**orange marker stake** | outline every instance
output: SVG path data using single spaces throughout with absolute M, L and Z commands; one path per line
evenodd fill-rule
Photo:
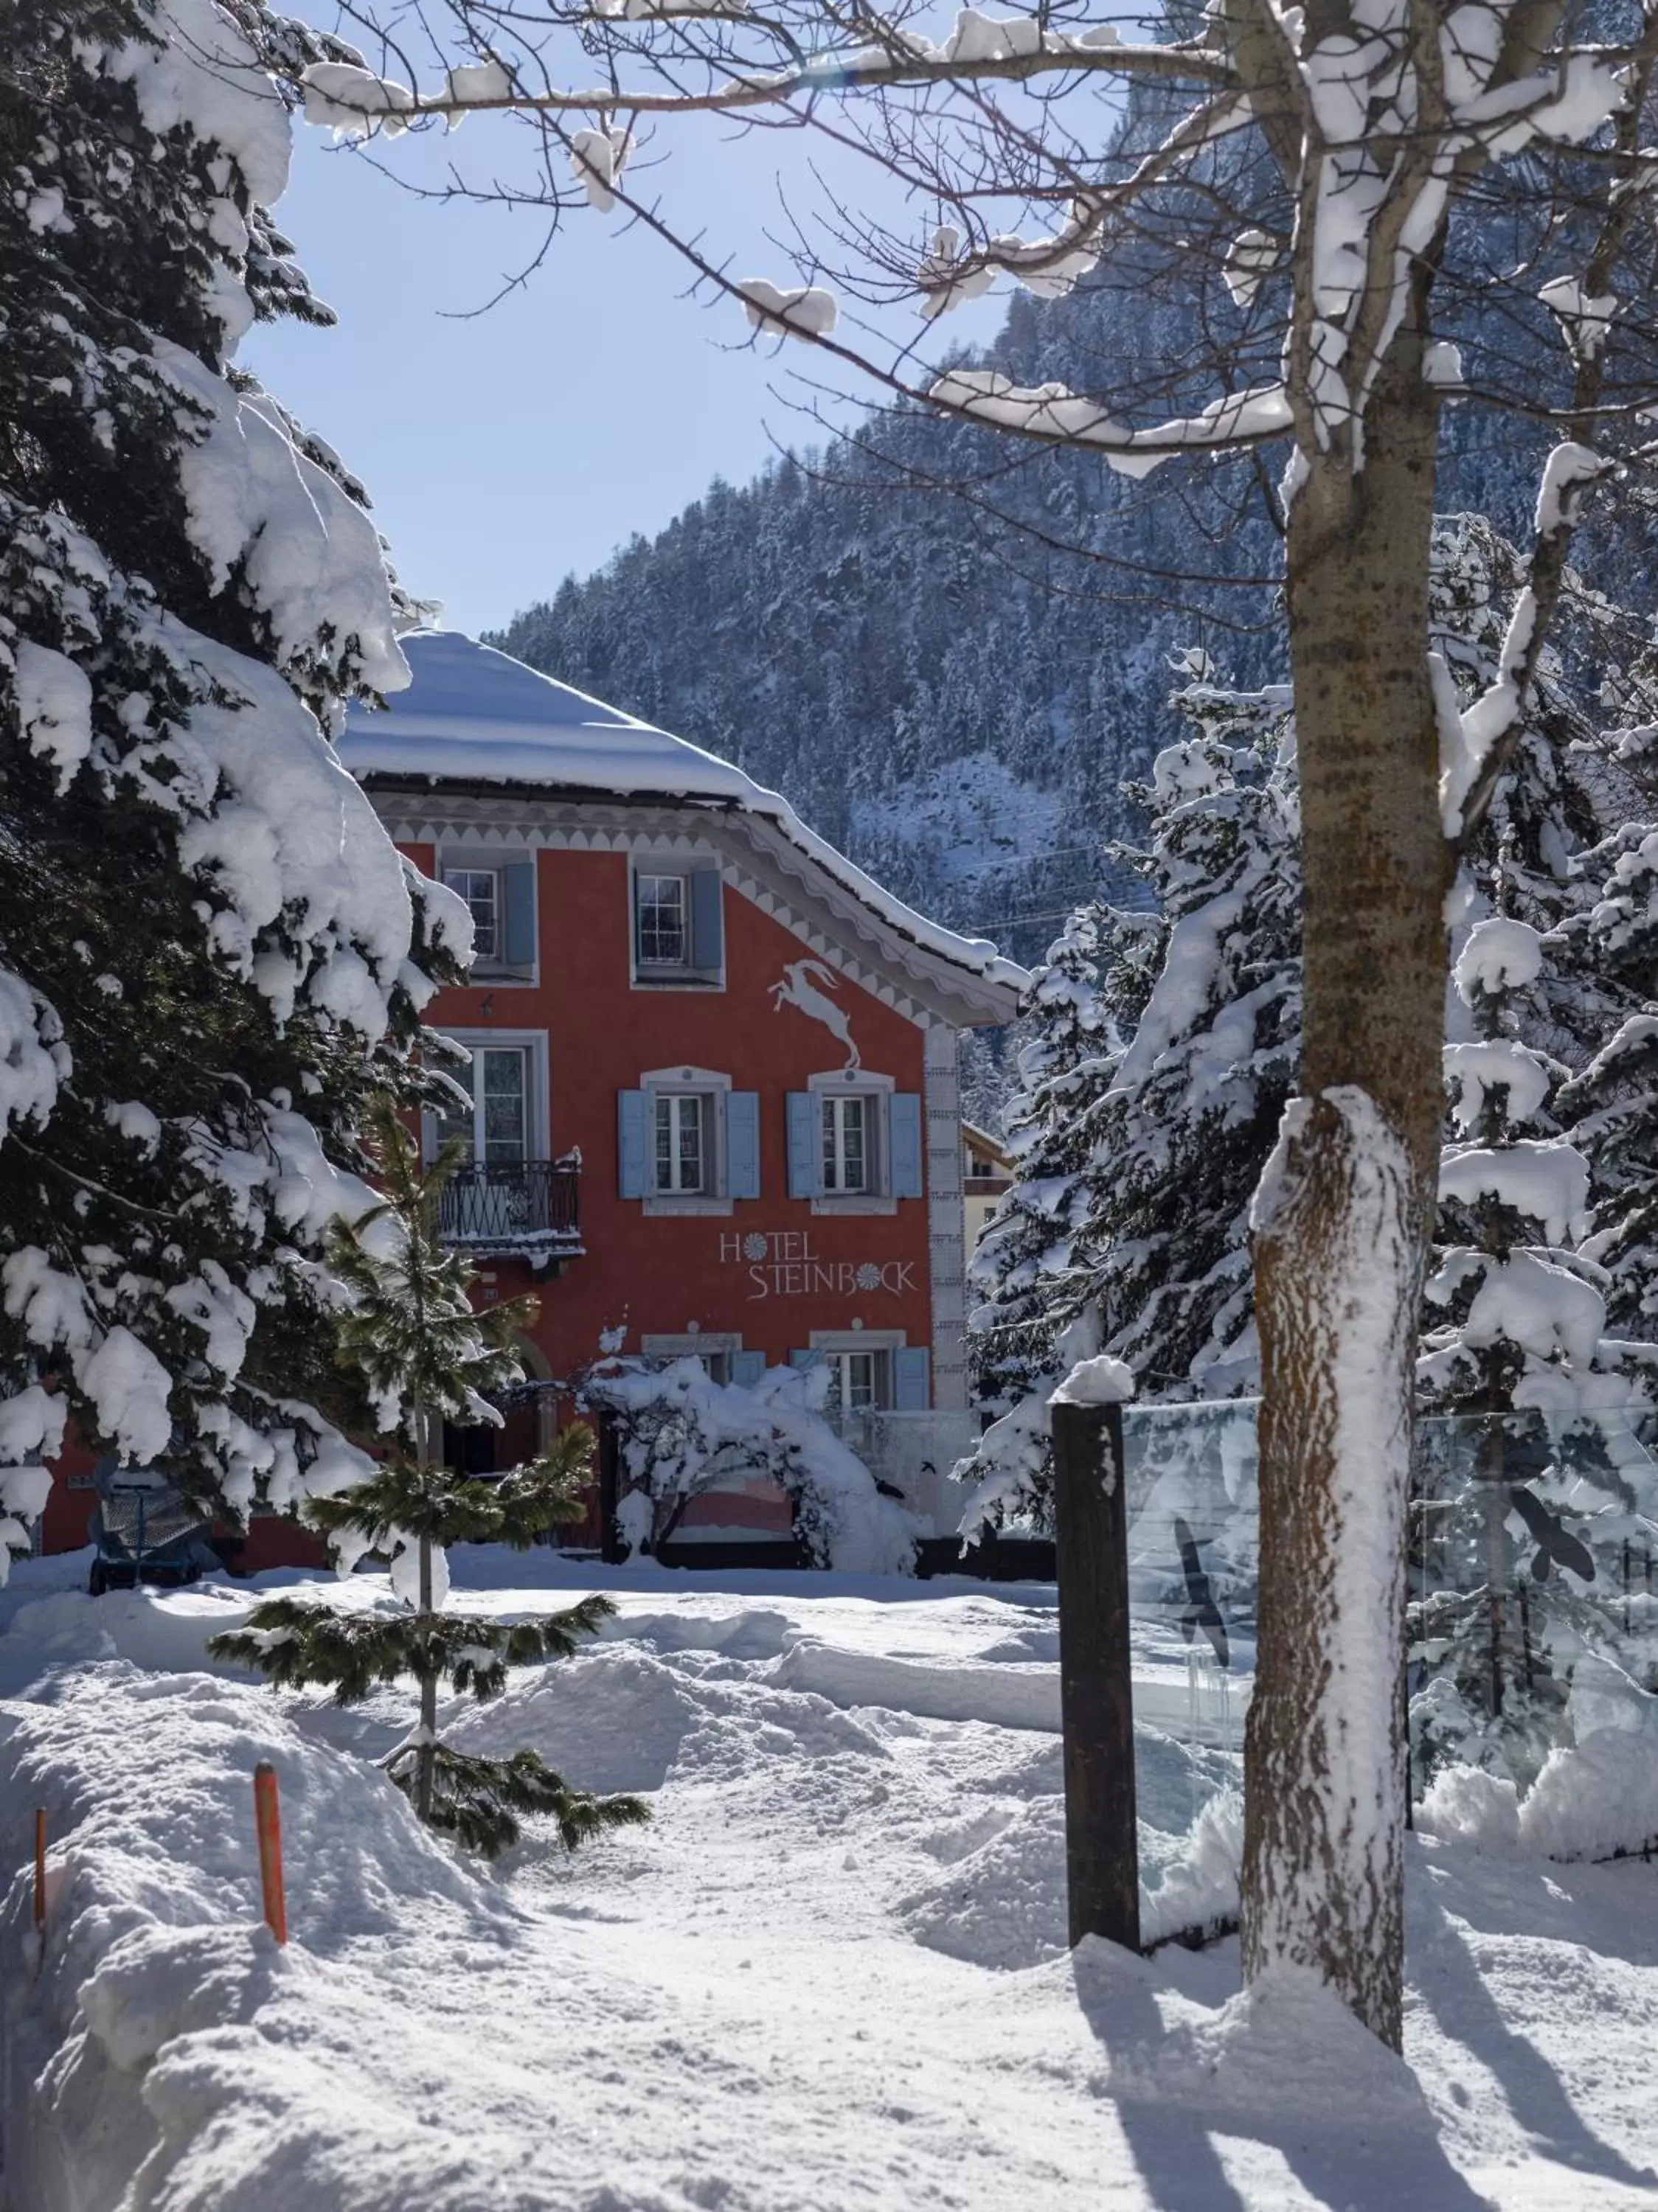
M 254 1779 L 256 1823 L 259 1851 L 264 1917 L 277 1943 L 284 1946 L 287 1941 L 277 1779 L 273 1765 L 262 1760 L 256 1767 Z
M 37 1808 L 34 1815 L 34 1923 L 36 1932 L 43 1936 L 46 1919 L 46 1814 L 45 1808 Z

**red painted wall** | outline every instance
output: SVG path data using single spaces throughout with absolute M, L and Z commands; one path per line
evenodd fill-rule
M 534 1338 L 557 1377 L 570 1376 L 598 1356 L 600 1330 L 626 1322 L 630 1352 L 648 1334 L 734 1331 L 775 1364 L 808 1346 L 814 1329 L 903 1330 L 909 1345 L 931 1346 L 931 1310 L 926 1200 L 900 1200 L 891 1215 L 820 1216 L 787 1194 L 786 1096 L 841 1062 L 842 1048 L 826 1027 L 769 995 L 787 963 L 810 956 L 808 946 L 728 884 L 723 888 L 726 987 L 635 988 L 631 983 L 628 861 L 623 854 L 541 852 L 536 858 L 539 981 L 533 986 L 497 982 L 441 994 L 427 1014 L 436 1028 L 546 1031 L 552 1156 L 580 1147 L 584 1164 L 580 1205 L 584 1254 L 559 1279 L 537 1278 L 525 1262 L 483 1261 L 484 1297 L 534 1290 L 541 1303 Z M 735 1089 L 760 1093 L 762 1197 L 734 1203 L 728 1214 L 647 1218 L 643 1203 L 618 1194 L 617 1097 L 649 1071 L 682 1064 L 730 1075 Z M 923 1031 L 844 975 L 835 996 L 850 1019 L 866 1072 L 893 1077 L 899 1091 L 923 1091 Z M 322 1547 L 295 1522 L 267 1516 L 253 1522 L 235 1565 L 240 1571 L 323 1563 Z M 90 1468 L 88 1455 L 66 1454 L 45 1516 L 45 1549 L 57 1552 L 85 1543 L 94 1492 L 68 1487 L 68 1476 Z M 775 1529 L 787 1524 L 780 1499 L 727 1494 L 699 1503 L 688 1519 Z M 519 1455 L 534 1449 L 532 1424 L 515 1416 L 502 1446 Z M 840 1287 L 866 1261 L 883 1269 L 882 1288 Z M 757 1264 L 741 1253 L 741 1238 L 765 1237 L 766 1257 Z M 405 848 L 422 868 L 436 866 L 432 848 Z
M 932 1341 L 926 1200 L 899 1200 L 893 1215 L 828 1216 L 787 1195 L 785 1096 L 841 1062 L 842 1048 L 826 1028 L 791 1007 L 776 1008 L 769 993 L 788 962 L 811 956 L 802 941 L 728 884 L 724 887 L 726 982 L 723 990 L 631 987 L 628 864 L 624 854 L 559 851 L 538 854 L 539 983 L 493 985 L 442 993 L 427 1015 L 436 1028 L 547 1031 L 552 1153 L 582 1150 L 581 1224 L 586 1252 L 558 1280 L 543 1283 L 537 1340 L 558 1376 L 569 1375 L 597 1356 L 599 1330 L 627 1320 L 629 1351 L 647 1334 L 734 1330 L 776 1364 L 808 1345 L 813 1329 L 902 1329 L 911 1346 Z M 681 1064 L 729 1074 L 736 1089 L 760 1093 L 762 1195 L 717 1217 L 646 1218 L 643 1203 L 618 1196 L 617 1096 L 647 1072 Z M 923 1031 L 844 975 L 836 999 L 849 1016 L 866 1072 L 892 1076 L 901 1091 L 923 1091 Z M 810 1262 L 886 1265 L 893 1289 L 832 1291 Z M 527 1266 L 487 1262 L 502 1296 L 537 1286 Z M 759 1279 L 735 1242 L 756 1233 L 770 1240 Z M 430 871 L 436 860 L 431 848 L 407 848 Z

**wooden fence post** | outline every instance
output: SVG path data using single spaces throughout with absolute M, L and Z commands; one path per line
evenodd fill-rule
M 1127 1515 L 1121 1405 L 1070 1402 L 1058 1396 L 1051 1406 L 1070 1943 L 1093 1934 L 1137 1951 L 1141 1947 L 1127 1558 Z
M 285 1945 L 287 1938 L 277 1781 L 274 1767 L 265 1760 L 256 1765 L 254 1778 L 255 1813 L 260 1866 L 264 1917 L 277 1944 Z

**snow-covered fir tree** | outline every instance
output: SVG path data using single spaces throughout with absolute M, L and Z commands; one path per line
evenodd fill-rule
M 976 1322 L 989 1346 L 1017 1331 L 1040 1350 L 1072 1326 L 1134 1366 L 1143 1401 L 1247 1395 L 1258 1388 L 1248 1224 L 1250 1202 L 1295 1080 L 1299 1046 L 1300 876 L 1293 714 L 1284 690 L 1242 694 L 1219 687 L 1202 655 L 1185 656 L 1191 680 L 1172 699 L 1197 733 L 1160 754 L 1142 798 L 1150 833 L 1134 860 L 1155 902 L 1155 915 L 1111 912 L 1090 931 L 1100 1025 L 1125 1041 L 1086 1109 L 1087 1124 L 1055 1138 L 1073 1172 L 1064 1184 L 1064 1266 L 1045 1271 L 995 1268 Z M 1507 781 L 1482 831 L 1478 865 L 1537 932 L 1554 930 L 1596 902 L 1582 864 L 1628 795 L 1628 780 L 1610 775 L 1590 720 L 1556 656 L 1549 656 Z M 1493 675 L 1520 570 L 1519 557 L 1483 516 L 1455 516 L 1437 526 L 1433 579 L 1435 633 L 1445 695 L 1466 704 Z M 978 1510 L 1045 1512 L 1048 1464 L 1044 1403 L 1053 1363 L 1033 1364 L 986 1407 L 1004 1416 L 963 1471 L 984 1481 Z M 1600 1013 L 1584 988 L 1579 962 L 1545 968 L 1527 1004 L 1527 1036 L 1565 1070 L 1590 1056 Z M 1015 1230 L 1043 1196 L 1021 1184 L 1009 1193 L 979 1249 L 987 1261 L 1019 1255 Z
M 1576 984 L 1581 1002 L 1600 1016 L 1592 1054 L 1561 1091 L 1557 1106 L 1590 1163 L 1591 1255 L 1605 1270 L 1609 1321 L 1620 1334 L 1645 1337 L 1658 1334 L 1658 689 L 1651 666 L 1642 665 L 1613 687 L 1615 765 L 1632 787 L 1616 826 L 1582 866 L 1591 898 L 1564 927 L 1560 964 Z
M 1093 908 L 1082 918 L 1088 1032 L 1079 1052 L 1075 1022 L 1053 1024 L 1039 1042 L 1042 1116 L 1030 1154 L 1016 1153 L 1016 1181 L 986 1231 L 975 1265 L 989 1294 L 974 1316 L 980 1395 L 999 1416 L 962 1475 L 979 1481 L 973 1517 L 1047 1516 L 1051 1468 L 1045 1402 L 1064 1359 L 1104 1347 L 1134 1367 L 1143 1397 L 1238 1395 L 1255 1381 L 1247 1237 L 1247 1204 L 1295 1075 L 1300 884 L 1289 708 L 1283 693 L 1230 694 L 1216 686 L 1202 655 L 1188 655 L 1176 703 L 1197 732 L 1157 756 L 1151 783 L 1137 793 L 1151 825 L 1145 848 L 1128 854 L 1147 884 L 1150 910 Z
M 1121 1044 L 1100 988 L 1101 938 L 1153 930 L 1152 917 L 1119 916 L 1097 903 L 1076 911 L 1034 974 L 1021 1004 L 1015 1090 L 1005 1109 L 1004 1125 L 1014 1160 L 1014 1182 L 984 1232 L 971 1263 L 968 1353 L 973 1395 L 994 1422 L 978 1453 L 955 1470 L 960 1479 L 979 1482 L 972 1522 L 1045 1513 L 1051 1473 L 1045 1403 L 1067 1354 L 1094 1349 L 1073 1327 L 1079 1307 L 1068 1287 L 1077 1268 L 1076 1236 L 1084 1218 L 1088 1110 L 1109 1085 Z
M 285 313 L 326 322 L 268 212 L 287 180 L 290 118 L 261 55 L 279 49 L 290 69 L 326 45 L 245 0 L 24 0 L 10 12 L 0 88 L 0 772 L 6 866 L 0 890 L 0 1574 L 68 1420 L 131 1461 L 162 1462 L 192 1491 L 237 1514 L 258 1494 L 280 1506 L 356 1462 L 339 1440 L 328 1350 L 328 1224 L 370 1204 L 354 1134 L 372 1086 L 399 1079 L 427 997 L 469 949 L 465 913 L 403 864 L 327 741 L 351 695 L 403 685 L 398 599 L 360 484 L 233 360 L 252 323 Z
M 1138 862 L 1157 908 L 1155 938 L 1135 926 L 1109 975 L 1130 1039 L 1109 1089 L 1088 1118 L 1087 1268 L 1080 1287 L 1098 1316 L 1106 1347 L 1134 1368 L 1143 1396 L 1185 1399 L 1238 1395 L 1259 1387 L 1247 1244 L 1247 1206 L 1295 1080 L 1300 1037 L 1300 878 L 1293 720 L 1283 690 L 1243 695 L 1216 687 L 1204 661 L 1175 700 L 1197 733 L 1159 755 L 1146 796 L 1152 835 Z
M 522 1815 L 551 1815 L 569 1849 L 605 1827 L 644 1820 L 647 1809 L 633 1796 L 598 1797 L 574 1787 L 529 1748 L 495 1759 L 442 1741 L 438 1729 L 439 1686 L 486 1701 L 504 1689 L 509 1668 L 569 1657 L 616 1608 L 599 1595 L 544 1618 L 503 1624 L 448 1607 L 448 1545 L 488 1541 L 528 1547 L 556 1523 L 582 1517 L 576 1494 L 590 1471 L 592 1432 L 571 1425 L 544 1456 L 485 1481 L 455 1474 L 431 1448 L 443 1422 L 500 1425 L 493 1395 L 523 1377 L 514 1340 L 534 1317 L 533 1297 L 473 1310 L 471 1267 L 442 1236 L 441 1194 L 462 1158 L 459 1145 L 423 1173 L 418 1142 L 386 1104 L 376 1120 L 381 1204 L 351 1227 L 335 1231 L 332 1259 L 350 1300 L 341 1322 L 342 1349 L 361 1372 L 388 1449 L 371 1477 L 307 1504 L 309 1520 L 328 1535 L 337 1569 L 345 1574 L 369 1551 L 388 1554 L 393 1598 L 388 1610 L 356 1610 L 278 1595 L 256 1604 L 244 1629 L 211 1639 L 212 1656 L 256 1666 L 278 1687 L 326 1684 L 339 1705 L 361 1701 L 377 1685 L 412 1678 L 420 1691 L 418 1723 L 383 1764 L 424 1822 L 491 1856 L 516 1843 Z
M 1412 1530 L 1412 1741 L 1423 1778 L 1452 1758 L 1529 1783 L 1551 1747 L 1570 1740 L 1572 1692 L 1587 1661 L 1602 1695 L 1631 1661 L 1624 1568 L 1629 1546 L 1650 1547 L 1658 1496 L 1636 1428 L 1658 1376 L 1658 1346 L 1608 1337 L 1604 1272 L 1585 1252 L 1591 1163 L 1560 1131 L 1559 1101 L 1569 1068 L 1526 1039 L 1558 1019 L 1548 1007 L 1550 956 L 1562 943 L 1510 913 L 1488 912 L 1466 932 L 1453 974 L 1467 1031 L 1446 1047 L 1455 1136 L 1442 1158 L 1438 1267 L 1427 1286 L 1421 1386 L 1424 1412 Z M 1512 870 L 1499 864 L 1491 903 L 1502 903 Z

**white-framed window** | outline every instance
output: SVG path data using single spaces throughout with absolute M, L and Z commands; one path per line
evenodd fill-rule
M 720 989 L 724 982 L 723 884 L 718 865 L 698 855 L 645 848 L 635 852 L 630 864 L 631 971 L 634 986 L 649 988 Z
M 503 855 L 458 845 L 440 849 L 436 871 L 444 885 L 465 902 L 473 923 L 473 979 L 489 978 L 508 983 L 533 981 L 536 968 L 536 860 L 533 854 L 519 852 Z
M 643 1201 L 646 1214 L 730 1213 L 735 1202 L 759 1196 L 759 1094 L 735 1091 L 729 1074 L 690 1065 L 643 1072 L 637 1088 L 618 1093 L 619 1195 Z
M 636 957 L 640 969 L 685 969 L 692 965 L 689 883 L 686 874 L 641 868 L 635 875 Z
M 920 1093 L 899 1092 L 893 1078 L 871 1070 L 812 1075 L 807 1091 L 787 1095 L 786 1105 L 789 1195 L 809 1200 L 821 1213 L 893 1214 L 900 1199 L 920 1195 L 923 1188 L 922 1155 L 923 1121 Z
M 849 1413 L 884 1409 L 891 1406 L 891 1358 L 886 1348 L 872 1346 L 866 1348 L 825 1351 L 821 1357 L 831 1375 L 826 1405 L 829 1410 Z
M 715 1194 L 714 1144 L 716 1102 L 712 1094 L 698 1091 L 674 1091 L 658 1089 L 653 1091 L 653 1188 L 658 1196 L 706 1196 Z
M 855 1328 L 847 1330 L 813 1330 L 808 1351 L 789 1355 L 795 1364 L 821 1364 L 829 1376 L 825 1410 L 832 1419 L 856 1422 L 861 1417 L 926 1410 L 930 1401 L 930 1356 L 927 1348 L 910 1346 L 902 1329 Z
M 532 1082 L 529 1049 L 523 1044 L 478 1044 L 471 1046 L 472 1061 L 466 1068 L 453 1072 L 454 1078 L 470 1095 L 470 1110 L 458 1108 L 436 1118 L 439 1146 L 458 1137 L 465 1144 L 470 1159 L 479 1165 L 521 1165 L 530 1158 L 532 1139 Z
M 824 1094 L 820 1099 L 821 1187 L 824 1194 L 832 1196 L 866 1196 L 879 1191 L 876 1167 L 876 1127 L 880 1105 L 879 1095 L 863 1091 Z
M 495 868 L 458 865 L 444 866 L 443 883 L 466 903 L 472 919 L 474 960 L 489 964 L 502 957 L 502 905 L 500 870 Z
M 742 1337 L 739 1333 L 706 1331 L 695 1334 L 643 1334 L 640 1346 L 645 1358 L 668 1361 L 691 1357 L 699 1358 L 712 1382 L 723 1385 L 734 1380 L 734 1358 L 742 1349 Z

